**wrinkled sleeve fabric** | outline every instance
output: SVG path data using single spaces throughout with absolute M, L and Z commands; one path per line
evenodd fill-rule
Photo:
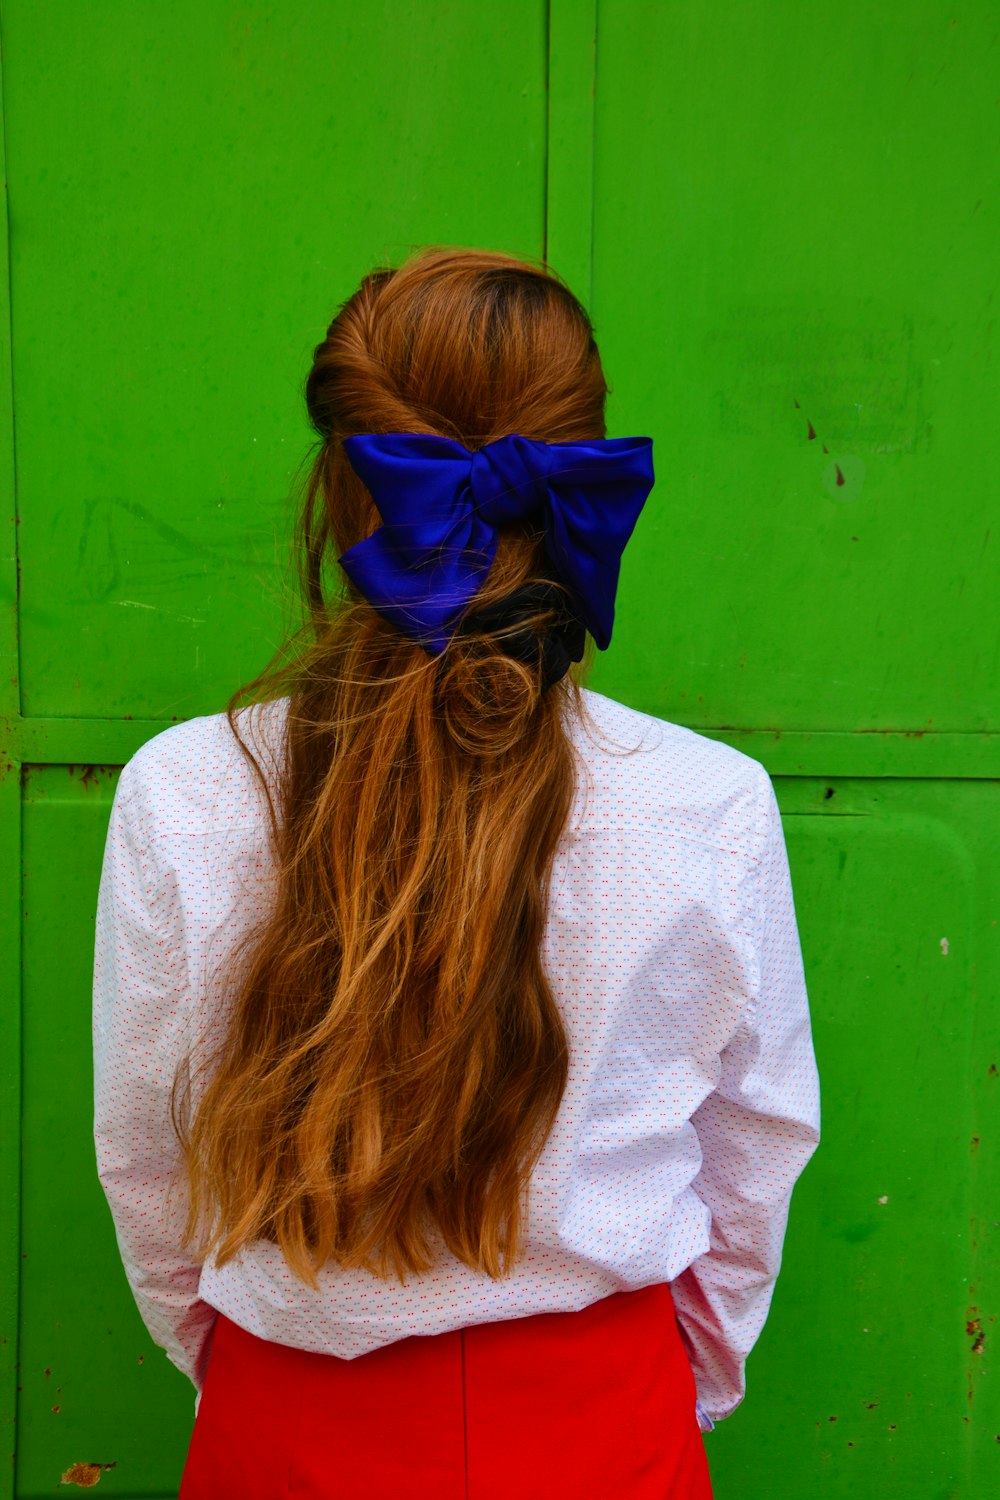
M 115 792 L 103 860 L 96 916 L 93 1005 L 95 1092 L 94 1129 L 98 1174 L 112 1214 L 125 1273 L 141 1315 L 154 1341 L 201 1390 L 216 1312 L 199 1297 L 200 1266 L 179 1249 L 187 1202 L 174 1181 L 181 1154 L 171 1123 L 170 1096 L 176 1062 L 186 1051 L 191 989 L 183 903 L 164 839 L 152 838 L 143 785 L 146 759 L 141 750 L 122 770 Z
M 736 1032 L 722 1053 L 720 1082 L 692 1116 L 702 1150 L 702 1165 L 693 1187 L 712 1214 L 710 1248 L 672 1283 L 678 1319 L 695 1374 L 701 1423 L 704 1428 L 729 1415 L 745 1396 L 745 1361 L 765 1323 L 780 1265 L 792 1189 L 819 1141 L 819 1089 L 802 961 L 782 826 L 771 782 L 761 771 L 756 840 L 758 855 L 750 881 L 750 930 L 753 935 L 756 980 Z

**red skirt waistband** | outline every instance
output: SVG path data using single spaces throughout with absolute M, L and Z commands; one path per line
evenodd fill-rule
M 603 1298 L 578 1312 L 548 1313 L 400 1340 L 350 1361 L 260 1340 L 220 1314 L 179 1500 L 280 1500 L 286 1496 L 360 1500 L 572 1500 L 712 1500 L 703 1444 L 696 1420 L 694 1379 L 677 1326 L 669 1286 L 662 1284 Z

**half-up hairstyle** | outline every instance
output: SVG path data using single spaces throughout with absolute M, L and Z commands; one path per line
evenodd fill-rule
M 579 685 L 568 675 L 546 690 L 541 646 L 557 612 L 543 606 L 525 624 L 540 640 L 538 661 L 517 659 L 486 628 L 459 630 L 439 657 L 402 636 L 336 574 L 335 559 L 381 524 L 371 496 L 347 461 L 342 439 L 357 433 L 441 434 L 474 449 L 509 433 L 552 442 L 603 438 L 606 386 L 588 318 L 572 294 L 547 268 L 488 252 L 433 250 L 367 278 L 337 314 L 315 353 L 305 398 L 319 442 L 297 531 L 308 620 L 290 666 L 288 648 L 228 701 L 228 720 L 268 794 L 275 875 L 275 904 L 231 956 L 232 994 L 220 1040 L 203 1069 L 199 1102 L 179 1069 L 173 1104 L 190 1193 L 187 1244 L 223 1264 L 256 1239 L 277 1243 L 293 1271 L 310 1285 L 327 1262 L 405 1278 L 434 1264 L 436 1236 L 460 1262 L 499 1278 L 520 1253 L 527 1182 L 556 1116 L 567 1078 L 567 1040 L 541 960 L 549 871 L 574 798 L 574 758 L 564 725 L 567 710 L 580 711 Z M 466 618 L 526 586 L 551 584 L 541 532 L 522 523 L 502 528 L 496 559 Z M 277 795 L 237 723 L 240 704 L 288 698 Z

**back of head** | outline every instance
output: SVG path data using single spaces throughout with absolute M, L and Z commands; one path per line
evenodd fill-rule
M 320 437 L 333 440 L 358 432 L 438 433 L 475 448 L 512 431 L 551 442 L 603 436 L 606 387 L 588 319 L 573 294 L 546 269 L 496 253 L 440 250 L 423 252 L 397 270 L 372 272 L 339 312 L 317 350 L 305 392 L 309 414 Z M 340 538 L 346 547 L 352 538 L 345 532 Z
M 524 1188 L 558 1110 L 567 1074 L 566 1037 L 541 961 L 549 871 L 572 801 L 575 768 L 564 720 L 579 692 L 573 678 L 549 670 L 565 611 L 538 520 L 502 525 L 489 572 L 444 649 L 433 653 L 399 630 L 354 587 L 330 589 L 336 558 L 373 535 L 382 520 L 343 443 L 358 434 L 421 434 L 451 439 L 474 451 L 513 433 L 545 443 L 603 438 L 606 386 L 587 316 L 571 293 L 545 268 L 487 252 L 434 250 L 368 277 L 337 314 L 315 356 L 305 391 L 309 413 L 320 439 L 299 530 L 310 619 L 308 644 L 294 662 L 265 672 L 230 700 L 230 721 L 239 700 L 288 688 L 287 734 L 273 830 L 277 877 L 275 907 L 234 956 L 232 1012 L 193 1119 L 181 1123 L 191 1190 L 190 1243 L 224 1263 L 255 1238 L 274 1240 L 306 1281 L 327 1261 L 403 1276 L 433 1263 L 435 1234 L 459 1260 L 497 1277 L 510 1267 L 521 1246 Z M 527 601 L 513 620 L 505 606 L 513 594 Z

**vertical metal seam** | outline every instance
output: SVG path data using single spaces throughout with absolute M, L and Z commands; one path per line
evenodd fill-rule
M 591 72 L 591 102 L 589 122 L 590 137 L 589 152 L 589 179 L 588 188 L 589 210 L 587 231 L 588 243 L 588 272 L 587 303 L 588 311 L 592 312 L 595 284 L 596 166 L 597 136 L 597 100 L 600 24 L 600 0 L 593 0 L 593 30 Z
M 20 1328 L 21 1238 L 21 1164 L 23 1048 L 22 1033 L 23 976 L 21 927 L 23 846 L 22 829 L 22 763 L 5 759 L 4 773 L 0 781 L 0 893 L 0 928 L 4 941 L 4 968 L 8 977 L 4 1024 L 4 1054 L 0 1067 L 0 1261 L 3 1273 L 2 1310 L 2 1363 L 0 1367 L 2 1422 L 9 1427 L 11 1462 L 0 1469 L 0 1500 L 11 1500 L 14 1494 L 18 1401 L 18 1359 Z
M 3 424 L 0 445 L 1 483 L 10 491 L 5 500 L 11 539 L 3 554 L 3 591 L 7 600 L 0 652 L 3 662 L 0 703 L 6 712 L 0 720 L 0 829 L 2 883 L 0 887 L 0 931 L 3 935 L 9 1000 L 5 1021 L 5 1053 L 0 1065 L 0 1261 L 3 1267 L 2 1320 L 2 1418 L 10 1431 L 10 1462 L 0 1466 L 0 1500 L 11 1500 L 14 1494 L 17 1445 L 18 1363 L 21 1266 L 21 1171 L 20 1158 L 22 1090 L 22 933 L 21 929 L 23 837 L 22 820 L 22 771 L 19 740 L 20 696 L 19 643 L 18 526 L 14 436 L 12 313 L 6 157 L 7 113 L 3 79 L 3 17 L 0 11 L 0 166 L 3 172 L 3 222 L 0 226 L 0 253 L 7 258 L 1 277 L 0 298 L 7 300 L 0 308 L 8 352 L 0 357 L 0 420 Z
M 8 508 L 11 530 L 10 553 L 4 555 L 4 566 L 8 574 L 12 608 L 4 627 L 4 639 L 0 647 L 12 670 L 5 672 L 0 688 L 0 701 L 13 719 L 19 717 L 22 712 L 19 625 L 19 606 L 20 588 L 18 530 L 19 522 L 16 474 L 15 416 L 13 386 L 13 306 L 10 242 L 9 192 L 6 151 L 7 127 L 7 107 L 4 83 L 3 10 L 0 5 L 0 168 L 3 178 L 3 221 L 0 236 L 5 264 L 3 268 L 0 314 L 3 324 L 7 353 L 0 367 L 0 401 L 3 407 L 3 432 L 0 436 L 0 464 L 4 473 L 4 483 L 9 486 Z
M 548 0 L 546 222 L 546 258 L 567 281 L 586 306 L 590 304 L 593 260 L 593 178 L 596 0 Z
M 549 180 L 552 132 L 551 83 L 552 0 L 546 0 L 544 15 L 545 28 L 544 47 L 545 136 L 544 143 L 542 226 L 542 261 L 547 263 L 549 256 Z

